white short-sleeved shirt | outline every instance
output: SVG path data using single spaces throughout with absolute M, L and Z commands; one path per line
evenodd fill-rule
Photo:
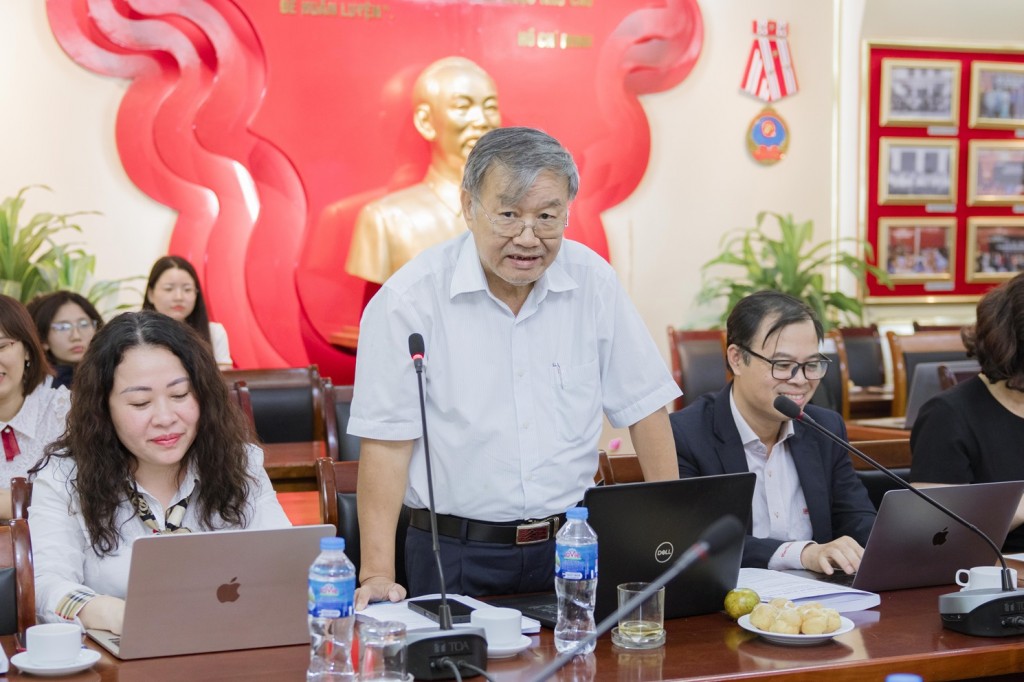
M 64 622 L 55 610 L 63 596 L 77 590 L 93 591 L 97 594 L 125 598 L 133 544 L 137 538 L 152 535 L 154 531 L 144 524 L 129 501 L 124 501 L 115 514 L 114 525 L 121 531 L 122 541 L 112 554 L 100 557 L 92 550 L 77 493 L 73 493 L 69 481 L 75 477 L 75 465 L 70 458 L 53 457 L 34 479 L 29 521 L 33 546 L 37 617 L 40 622 Z M 263 453 L 257 446 L 249 446 L 249 473 L 256 479 L 256 487 L 250 490 L 247 516 L 249 529 L 282 528 L 291 524 L 279 503 L 263 466 Z M 198 483 L 194 471 L 189 471 L 172 500 L 171 505 L 189 496 Z M 165 509 L 159 501 L 140 486 L 138 491 L 148 503 L 155 518 L 161 521 L 165 518 Z M 190 504 L 180 525 L 196 531 L 200 528 L 194 504 Z M 220 529 L 234 528 L 214 519 L 214 527 Z
M 47 446 L 62 435 L 66 428 L 66 419 L 70 406 L 70 393 L 65 387 L 51 388 L 52 378 L 48 377 L 26 397 L 20 410 L 10 422 L 0 422 L 0 431 L 10 427 L 14 432 L 20 453 L 9 462 L 0 446 L 0 488 L 9 489 L 11 477 L 26 476 L 28 470 L 39 460 Z
M 229 366 L 233 365 L 233 360 L 231 356 L 227 332 L 225 328 L 222 324 L 210 321 L 209 328 L 211 343 L 215 359 L 218 365 L 225 365 Z
M 363 315 L 349 434 L 367 438 L 415 441 L 405 504 L 423 509 L 428 499 L 416 376 L 408 349 L 408 336 L 416 331 L 424 336 L 427 424 L 437 512 L 494 522 L 541 517 L 562 512 L 579 501 L 594 479 L 603 412 L 615 427 L 629 426 L 658 410 L 680 394 L 646 328 L 608 263 L 582 244 L 564 240 L 558 256 L 535 285 L 517 316 L 490 293 L 472 235 L 468 232 L 424 252 L 389 279 L 367 307 Z

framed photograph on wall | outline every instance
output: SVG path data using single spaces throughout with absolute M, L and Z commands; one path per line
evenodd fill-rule
M 1017 63 L 974 61 L 971 66 L 970 107 L 969 126 L 980 128 L 1024 128 L 1024 64 Z
M 955 126 L 959 124 L 961 61 L 955 60 L 886 58 L 882 62 L 880 114 L 879 121 L 881 126 Z
M 970 140 L 968 147 L 968 191 L 967 204 L 972 205 L 1007 205 L 1024 203 L 1024 141 L 1010 140 L 1006 141 L 990 140 Z
M 966 281 L 971 282 L 1000 282 L 1011 278 L 1024 270 L 1024 218 L 985 217 L 968 219 Z
M 881 218 L 878 225 L 879 247 L 879 264 L 885 268 L 894 283 L 920 283 L 934 281 L 952 280 L 955 267 L 956 218 Z
M 955 203 L 957 188 L 957 159 L 958 141 L 953 139 L 905 138 L 883 137 L 879 140 L 878 198 L 880 204 L 904 204 Z

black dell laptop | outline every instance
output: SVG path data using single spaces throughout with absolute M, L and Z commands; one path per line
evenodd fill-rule
M 595 618 L 599 621 L 617 609 L 617 585 L 626 582 L 651 582 L 662 574 L 717 520 L 727 515 L 735 516 L 745 528 L 749 524 L 755 479 L 754 473 L 739 473 L 659 482 L 622 484 L 590 488 L 585 495 L 584 504 L 589 510 L 588 521 L 598 535 L 599 567 Z M 685 571 L 666 585 L 664 618 L 669 619 L 721 611 L 725 594 L 735 587 L 742 557 L 743 540 L 741 535 L 732 545 Z M 518 596 L 489 600 L 491 604 L 515 608 L 553 629 L 557 618 L 557 607 L 554 594 Z

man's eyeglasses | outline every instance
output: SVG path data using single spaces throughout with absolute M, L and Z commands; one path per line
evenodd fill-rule
M 50 325 L 51 330 L 57 333 L 64 334 L 69 334 L 74 327 L 81 332 L 89 330 L 95 330 L 97 326 L 97 321 L 90 319 L 83 318 L 75 322 L 58 322 Z
M 568 211 L 564 216 L 557 216 L 547 213 L 542 213 L 529 224 L 522 218 L 515 217 L 507 213 L 502 213 L 494 217 L 482 210 L 482 212 L 489 222 L 495 235 L 506 238 L 516 238 L 524 232 L 527 226 L 531 227 L 535 236 L 540 239 L 548 239 L 560 237 L 568 224 Z
M 791 360 L 772 360 L 757 353 L 745 346 L 736 344 L 741 350 L 771 365 L 771 371 L 773 379 L 787 381 L 792 380 L 801 368 L 806 379 L 813 381 L 822 379 L 825 375 L 831 361 L 824 357 L 814 360 L 803 362 L 799 362 Z

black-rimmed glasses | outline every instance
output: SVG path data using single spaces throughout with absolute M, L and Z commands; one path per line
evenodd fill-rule
M 822 379 L 825 375 L 831 361 L 827 358 L 821 357 L 815 360 L 800 362 L 792 360 L 772 360 L 759 354 L 747 347 L 737 344 L 740 349 L 771 365 L 771 371 L 773 379 L 787 381 L 792 380 L 802 368 L 805 379 L 813 381 Z

